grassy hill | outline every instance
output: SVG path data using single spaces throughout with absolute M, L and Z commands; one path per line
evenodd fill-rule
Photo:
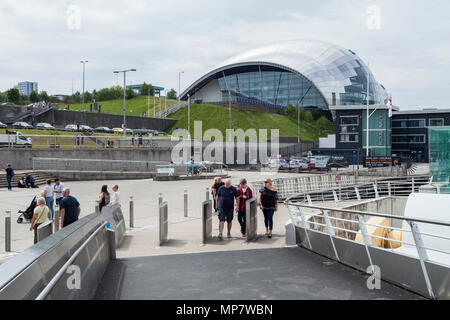
M 126 99 L 126 109 L 127 115 L 134 116 L 140 116 L 143 112 L 147 113 L 148 109 L 148 103 L 147 96 L 138 96 L 131 99 Z M 118 99 L 114 100 L 104 101 L 99 101 L 98 104 L 101 105 L 101 112 L 106 113 L 119 115 L 123 115 L 123 99 Z M 160 101 L 157 96 L 154 104 L 154 98 L 150 96 L 150 116 L 152 117 L 154 113 L 154 108 L 156 104 L 156 113 L 160 112 Z M 70 104 L 70 110 L 81 111 L 82 109 L 82 104 Z M 167 108 L 171 107 L 177 103 L 177 100 L 167 99 Z M 164 109 L 165 107 L 165 99 L 161 97 L 161 108 Z M 85 103 L 85 110 L 90 110 L 90 103 Z M 65 105 L 64 104 L 60 104 L 61 108 Z
M 280 136 L 297 137 L 298 133 L 297 120 L 280 114 L 248 111 L 243 111 L 231 108 L 232 128 L 236 129 L 239 128 L 246 130 L 250 128 L 259 129 L 279 129 Z M 219 129 L 225 138 L 225 131 L 228 127 L 229 121 L 229 113 L 228 108 L 216 105 L 202 104 L 193 104 L 191 106 L 190 123 L 191 131 L 193 134 L 194 125 L 194 121 L 201 120 L 203 132 L 208 129 L 213 128 Z M 302 121 L 300 125 L 301 139 L 307 141 L 318 141 L 319 137 L 326 136 L 330 133 L 334 133 L 334 124 L 328 121 L 328 129 L 324 130 L 320 130 L 316 120 L 310 121 Z M 167 131 L 170 132 L 174 128 L 182 128 L 187 129 L 188 117 L 186 107 L 167 117 L 178 121 Z M 270 137 L 270 130 L 268 134 Z

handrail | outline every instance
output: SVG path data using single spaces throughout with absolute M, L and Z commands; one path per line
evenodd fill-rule
M 67 269 L 78 256 L 81 252 L 98 233 L 109 223 L 106 221 L 101 224 L 101 226 L 97 228 L 89 238 L 85 240 L 81 246 L 77 249 L 69 259 L 61 268 L 47 285 L 36 298 L 35 300 L 41 300 L 45 299 L 48 294 L 53 288 Z
M 336 211 L 354 214 L 357 215 L 363 215 L 380 217 L 396 219 L 403 220 L 410 222 L 428 223 L 450 227 L 450 223 L 448 222 L 436 220 L 429 219 L 425 219 L 410 217 L 406 217 L 395 215 L 386 214 L 355 210 L 339 208 L 335 208 L 319 206 L 315 206 L 301 203 L 290 203 L 286 201 L 283 203 L 288 206 L 298 206 L 306 208 L 323 210 L 332 211 Z

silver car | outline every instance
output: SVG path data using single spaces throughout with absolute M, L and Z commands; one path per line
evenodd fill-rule
M 55 130 L 55 127 L 53 126 L 48 123 L 38 123 L 36 126 L 37 129 Z
M 78 131 L 78 129 L 77 125 L 71 124 L 65 126 L 65 131 L 70 131 L 74 132 Z

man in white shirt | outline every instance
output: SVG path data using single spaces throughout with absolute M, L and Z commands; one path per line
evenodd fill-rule
M 54 191 L 55 201 L 58 206 L 59 206 L 60 202 L 63 197 L 62 192 L 64 189 L 64 184 L 60 182 L 60 181 L 57 177 L 55 180 Z
M 113 193 L 111 197 L 110 204 L 112 205 L 117 203 L 118 204 L 120 200 L 120 192 L 117 190 L 119 189 L 118 185 L 115 185 L 112 187 Z

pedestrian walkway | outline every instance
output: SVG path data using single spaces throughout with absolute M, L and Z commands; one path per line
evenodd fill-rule
M 422 297 L 382 281 L 380 290 L 369 290 L 367 286 L 367 275 L 304 249 L 300 248 L 268 248 L 270 249 L 228 251 L 132 258 L 127 258 L 111 261 L 97 290 L 95 299 L 108 300 L 148 299 L 193 300 L 242 300 L 261 299 L 265 300 L 278 299 L 318 299 L 347 300 L 362 299 L 366 300 L 383 299 L 422 299 Z

